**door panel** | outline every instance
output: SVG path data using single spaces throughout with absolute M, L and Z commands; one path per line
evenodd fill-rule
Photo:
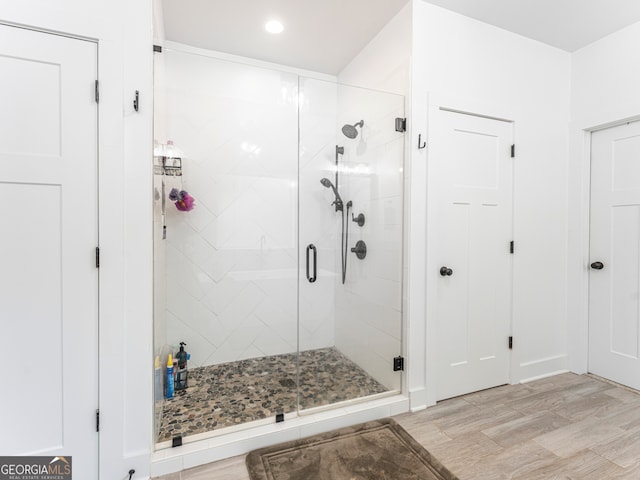
M 0 197 L 7 199 L 24 198 L 19 209 L 5 202 L 0 202 L 0 216 L 7 231 L 13 233 L 2 239 L 2 269 L 11 272 L 10 278 L 1 278 L 2 292 L 12 293 L 2 295 L 3 331 L 10 342 L 9 350 L 13 350 L 19 360 L 18 365 L 12 365 L 22 374 L 11 380 L 19 384 L 19 395 L 4 397 L 3 404 L 9 403 L 12 408 L 5 410 L 12 413 L 7 419 L 13 431 L 21 432 L 23 425 L 47 425 L 45 429 L 38 429 L 38 435 L 16 435 L 10 445 L 3 446 L 3 452 L 8 448 L 15 453 L 46 451 L 63 445 L 63 363 L 61 346 L 63 342 L 61 313 L 62 305 L 60 276 L 61 266 L 61 216 L 59 208 L 61 198 L 59 185 L 8 184 L 3 182 L 0 186 Z M 47 242 L 42 242 L 42 232 L 47 232 Z M 44 203 L 54 208 L 42 208 Z M 45 370 L 47 375 L 38 375 Z
M 510 153 L 512 126 L 509 122 L 439 110 L 434 117 L 429 172 L 430 212 L 435 216 L 434 231 L 430 237 L 435 246 L 431 251 L 440 262 L 436 270 L 427 274 L 437 286 L 436 302 L 438 354 L 437 398 L 442 399 L 503 384 L 508 382 L 508 339 L 510 327 L 511 287 L 511 260 L 508 247 L 512 237 L 512 167 Z M 440 275 L 440 264 L 452 270 L 452 275 Z
M 4 339 L 3 354 L 9 361 L 11 394 L 3 396 L 0 420 L 4 430 L 11 433 L 0 438 L 0 451 L 6 455 L 52 455 L 73 456 L 74 476 L 81 478 L 97 478 L 97 434 L 95 430 L 95 411 L 98 405 L 97 332 L 97 273 L 93 260 L 97 243 L 97 107 L 91 91 L 96 77 L 97 53 L 94 43 L 7 26 L 0 26 L 0 103 L 5 114 L 0 117 L 0 208 L 4 234 L 0 238 L 0 330 Z
M 596 374 L 638 389 L 640 385 L 640 172 L 640 123 L 636 122 L 592 133 L 592 180 L 591 203 L 591 262 L 599 261 L 605 265 L 602 269 L 591 269 L 590 281 L 589 360 L 589 370 Z

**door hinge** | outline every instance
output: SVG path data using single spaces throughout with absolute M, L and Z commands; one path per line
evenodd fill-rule
M 508 343 L 508 347 L 510 350 L 513 349 L 513 336 L 509 336 Z
M 95 80 L 95 102 L 98 103 L 99 103 L 100 94 L 99 93 L 99 81 L 97 80 Z
M 406 132 L 407 124 L 406 118 L 399 118 L 399 117 L 395 119 L 395 131 L 398 132 Z
M 100 430 L 100 413 L 99 409 L 96 409 L 96 432 L 99 432 Z
M 393 362 L 393 371 L 404 371 L 404 357 L 400 356 L 396 357 L 394 357 Z
M 511 241 L 510 242 L 510 254 L 514 254 L 515 248 L 515 244 L 513 240 Z
M 95 267 L 98 268 L 100 267 L 100 249 L 101 248 L 97 247 L 95 249 Z
M 162 46 L 158 45 L 153 45 L 153 52 L 161 53 L 162 51 Z
M 511 158 L 515 158 L 515 144 L 512 144 L 511 147 Z

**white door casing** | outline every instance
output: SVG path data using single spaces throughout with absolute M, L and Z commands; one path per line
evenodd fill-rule
M 591 139 L 591 191 L 589 305 L 589 372 L 640 390 L 640 121 L 593 132 Z
M 436 400 L 439 400 L 508 383 L 510 358 L 508 341 L 511 327 L 512 281 L 512 263 L 510 251 L 512 236 L 512 168 L 511 148 L 513 135 L 513 123 L 506 121 L 434 108 L 431 120 L 428 193 L 433 232 L 429 232 L 430 254 L 441 263 L 427 272 L 427 281 L 436 285 L 435 305 L 437 346 Z
M 95 263 L 95 249 L 98 244 L 97 213 L 97 107 L 93 93 L 97 70 L 97 45 L 92 42 L 0 24 L 0 102 L 3 114 L 0 118 L 0 211 L 2 226 L 0 238 L 0 330 L 2 334 L 5 379 L 0 411 L 0 423 L 5 434 L 0 439 L 0 451 L 4 455 L 72 456 L 74 478 L 92 479 L 98 477 L 98 437 L 95 412 L 98 405 L 98 275 Z

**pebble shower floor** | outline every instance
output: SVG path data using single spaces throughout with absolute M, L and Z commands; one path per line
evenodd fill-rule
M 386 392 L 386 388 L 334 348 L 325 348 L 303 352 L 263 357 L 191 369 L 189 373 L 189 387 L 185 390 L 176 392 L 176 396 L 165 401 L 157 441 L 163 442 L 179 436 L 187 436 L 275 416 L 276 414 L 296 411 L 298 394 L 300 395 L 300 408 L 305 409 Z M 299 363 L 300 387 L 298 392 L 296 378 Z

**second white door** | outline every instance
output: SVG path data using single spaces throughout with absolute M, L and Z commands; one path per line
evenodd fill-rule
M 437 400 L 509 383 L 509 344 L 512 280 L 511 242 L 512 238 L 512 123 L 500 120 L 439 109 L 432 117 L 431 151 L 429 157 L 429 213 L 432 217 L 430 239 L 429 255 L 438 261 L 427 274 L 428 282 L 433 282 L 436 306 L 433 311 L 437 317 Z
M 640 389 L 640 121 L 592 133 L 591 220 L 590 247 L 591 251 L 589 322 L 589 371 L 636 389 Z

